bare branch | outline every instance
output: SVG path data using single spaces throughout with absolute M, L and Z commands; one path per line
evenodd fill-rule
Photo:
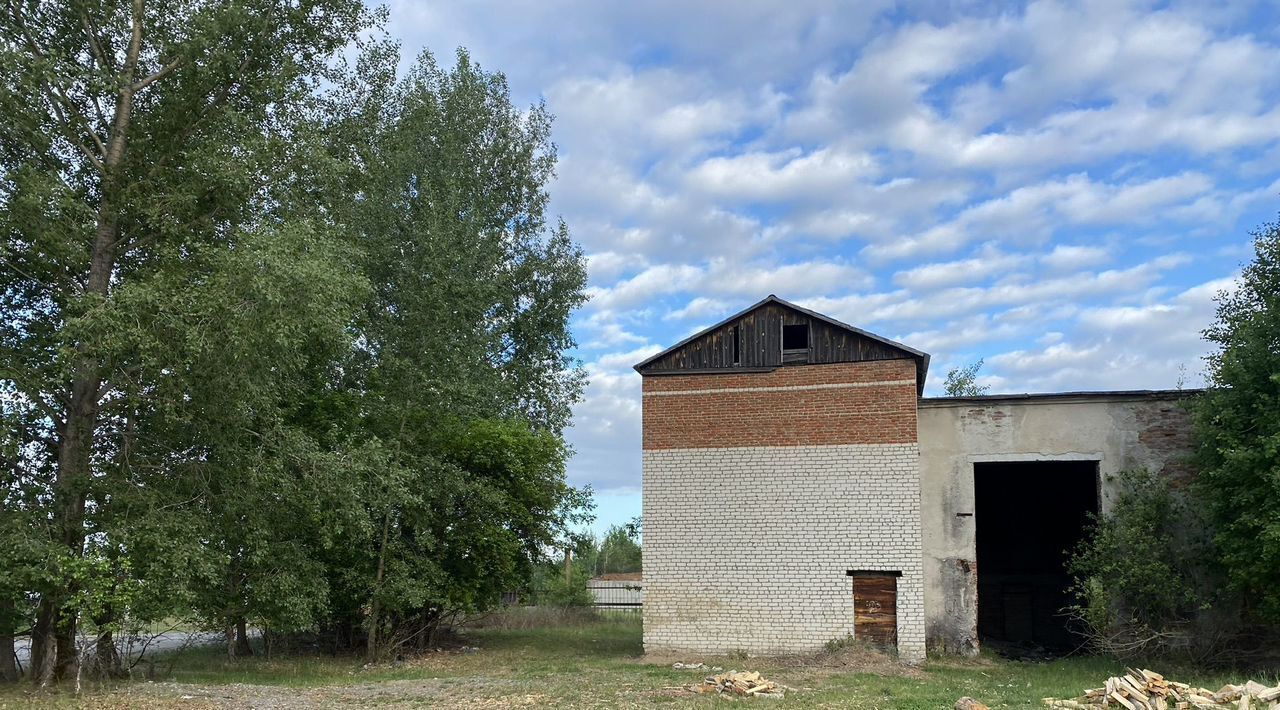
M 133 85 L 133 90 L 136 92 L 140 91 L 156 81 L 160 80 L 178 68 L 183 63 L 180 57 L 173 60 L 154 73 L 140 80 Z
M 84 133 L 90 137 L 101 155 L 105 155 L 105 146 L 100 138 L 87 119 L 55 84 L 47 87 L 52 93 L 74 117 L 78 119 L 84 129 Z M 97 157 L 88 151 L 84 146 L 79 145 L 88 157 L 100 170 L 102 166 Z M 63 116 L 62 120 L 70 126 L 70 122 Z M 59 111 L 60 118 L 63 115 Z
M 90 47 L 92 55 L 100 68 L 106 71 L 112 71 L 112 67 L 107 58 L 107 54 L 104 50 L 98 38 L 97 33 L 92 24 L 89 15 L 82 8 L 81 15 L 82 25 L 84 28 Z
M 104 170 L 103 160 L 93 153 L 75 134 L 75 127 L 64 112 L 63 107 L 75 113 L 76 117 L 80 118 L 86 133 L 90 136 L 105 159 L 105 147 L 97 134 L 69 100 L 52 84 L 42 75 L 39 80 L 46 98 L 49 102 L 64 136 L 77 147 L 100 172 Z M 47 58 L 31 34 L 24 17 L 17 3 L 10 0 L 6 3 L 13 20 L 20 32 L 27 49 L 38 59 L 43 60 Z
M 36 388 L 30 388 L 26 386 L 18 379 L 21 373 L 12 369 L 7 369 L 0 372 L 11 381 L 20 393 L 33 405 L 40 409 L 56 426 L 60 426 L 64 423 L 61 414 L 54 406 L 45 401 Z

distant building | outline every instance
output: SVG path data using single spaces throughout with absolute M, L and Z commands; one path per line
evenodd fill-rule
M 1183 463 L 1190 450 L 1189 417 L 1177 402 L 1188 392 L 1150 391 L 921 398 L 929 362 L 927 354 L 771 296 L 635 366 L 643 376 L 644 640 L 647 650 L 775 654 L 814 651 L 830 640 L 852 636 L 895 647 L 904 660 L 921 660 L 927 648 L 970 654 L 983 642 L 1059 645 L 1071 642 L 1058 611 L 1066 602 L 1062 552 L 1079 540 L 1089 514 L 1110 509 L 1110 474 L 1141 467 L 1173 476 L 1190 475 Z

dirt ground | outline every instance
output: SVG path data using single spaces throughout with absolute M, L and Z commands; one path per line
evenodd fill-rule
M 157 681 L 137 680 L 106 687 L 86 687 L 78 697 L 67 688 L 40 692 L 26 685 L 0 688 L 0 708 L 181 708 L 185 710 L 343 708 L 455 708 L 465 710 L 508 708 L 703 708 L 738 702 L 761 703 L 771 708 L 849 708 L 857 710 L 935 710 L 952 707 L 962 695 L 980 699 L 995 710 L 1040 707 L 1043 697 L 1073 697 L 1123 669 L 1121 665 L 1109 659 L 1082 657 L 1035 663 L 987 659 L 933 659 L 918 667 L 907 665 L 876 651 L 855 645 L 809 656 L 759 658 L 740 656 L 705 657 L 643 654 L 638 621 L 598 622 L 543 628 L 483 628 L 468 632 L 460 645 L 385 664 L 363 664 L 359 658 L 312 653 L 227 659 L 217 648 L 193 648 L 171 654 L 157 665 Z M 757 671 L 787 689 L 783 700 L 738 700 L 693 691 L 714 668 Z M 1177 679 L 1211 687 L 1239 678 L 1190 671 Z

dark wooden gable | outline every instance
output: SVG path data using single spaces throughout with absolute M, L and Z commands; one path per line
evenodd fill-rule
M 894 359 L 915 359 L 919 363 L 918 374 L 922 386 L 928 358 L 925 354 L 770 296 L 765 300 L 734 316 L 693 336 L 637 365 L 636 369 L 644 375 L 675 374 L 706 371 L 770 369 L 792 364 L 819 364 Z M 808 341 L 806 350 L 783 352 L 783 327 L 791 325 L 808 325 Z

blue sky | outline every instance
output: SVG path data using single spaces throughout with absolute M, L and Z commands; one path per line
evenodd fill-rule
M 553 132 L 561 157 L 551 203 L 589 255 L 591 302 L 575 317 L 574 328 L 591 381 L 569 437 L 576 450 L 569 477 L 598 491 L 598 529 L 640 513 L 640 382 L 633 363 L 771 293 L 931 353 L 928 394 L 936 394 L 947 368 L 986 358 L 981 382 L 997 392 L 1156 388 L 1199 385 L 1206 348 L 1198 334 L 1212 319 L 1214 293 L 1227 288 L 1250 252 L 1248 231 L 1280 212 L 1280 14 L 1275 3 L 1161 2 L 808 2 L 682 2 L 604 3 L 592 0 L 514 2 L 394 0 L 389 31 L 402 40 L 407 57 L 427 47 L 444 60 L 463 45 L 484 68 L 506 72 L 517 102 L 545 101 L 557 118 Z

